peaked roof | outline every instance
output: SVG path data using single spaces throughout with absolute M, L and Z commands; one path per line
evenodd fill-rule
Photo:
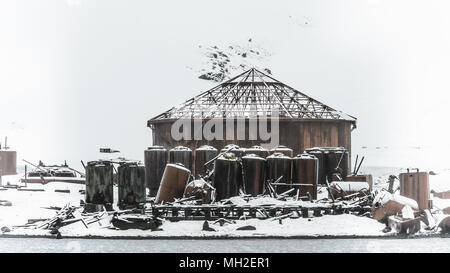
M 148 121 L 149 125 L 160 120 L 187 118 L 201 118 L 205 119 L 214 118 L 246 118 L 258 116 L 269 116 L 277 110 L 280 118 L 307 119 L 324 119 L 347 120 L 356 123 L 356 118 L 334 109 L 308 96 L 256 69 L 252 68 L 235 77 L 216 86 L 157 116 Z

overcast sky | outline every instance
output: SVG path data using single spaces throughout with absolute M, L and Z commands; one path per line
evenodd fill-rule
M 0 5 L 0 139 L 8 134 L 10 146 L 19 151 L 19 159 L 59 163 L 65 159 L 77 166 L 80 160 L 98 159 L 98 147 L 111 147 L 123 151 L 122 156 L 143 160 L 143 150 L 151 144 L 151 130 L 145 126 L 148 119 L 215 85 L 198 79 L 194 72 L 185 67 L 200 65 L 202 56 L 198 55 L 198 45 L 222 45 L 245 42 L 250 38 L 272 53 L 269 66 L 275 78 L 335 108 L 358 118 L 358 127 L 352 134 L 354 152 L 365 153 L 361 146 L 390 148 L 443 146 L 450 152 L 448 143 L 450 70 L 450 1 L 394 1 L 361 0 L 345 1 L 324 0 L 298 1 L 131 1 L 97 0 L 55 0 L 43 1 L 1 0 Z M 367 158 L 369 165 L 404 164 L 390 156 L 386 161 Z

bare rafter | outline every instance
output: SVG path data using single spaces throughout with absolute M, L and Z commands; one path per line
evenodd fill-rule
M 167 111 L 153 118 L 149 122 L 167 119 L 192 118 L 200 118 L 204 119 L 229 117 L 230 118 L 241 118 L 271 115 L 276 110 L 280 117 L 289 118 L 312 119 L 327 119 L 348 120 L 356 123 L 356 118 L 336 110 L 279 81 L 256 69 L 253 68 L 223 83 L 188 100 L 182 104 Z

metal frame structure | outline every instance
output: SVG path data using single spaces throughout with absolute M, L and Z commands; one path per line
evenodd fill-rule
M 170 119 L 200 119 L 223 118 L 251 118 L 261 116 L 270 117 L 277 112 L 279 118 L 300 119 L 349 120 L 356 126 L 356 118 L 334 109 L 281 82 L 262 72 L 254 68 L 252 68 L 233 78 L 220 84 L 209 90 L 204 92 L 165 112 L 149 120 L 149 125 L 153 122 Z

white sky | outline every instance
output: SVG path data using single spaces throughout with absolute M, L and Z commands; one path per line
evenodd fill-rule
M 50 163 L 68 162 L 78 166 L 81 159 L 86 161 L 99 158 L 98 147 L 110 147 L 121 150 L 123 156 L 142 160 L 144 149 L 151 144 L 151 131 L 145 126 L 148 119 L 212 86 L 210 82 L 200 81 L 186 66 L 198 65 L 202 61 L 197 49 L 198 45 L 230 44 L 244 42 L 251 38 L 273 53 L 270 68 L 275 78 L 335 108 L 358 118 L 358 129 L 353 132 L 353 150 L 363 153 L 361 146 L 376 147 L 445 146 L 448 152 L 448 125 L 450 45 L 450 1 L 316 0 L 304 1 L 149 1 L 79 0 L 55 0 L 41 1 L 1 0 L 0 7 L 0 138 L 8 134 L 10 146 L 19 151 L 19 158 Z M 367 164 L 379 165 L 411 163 L 391 157 L 386 159 L 366 159 Z

